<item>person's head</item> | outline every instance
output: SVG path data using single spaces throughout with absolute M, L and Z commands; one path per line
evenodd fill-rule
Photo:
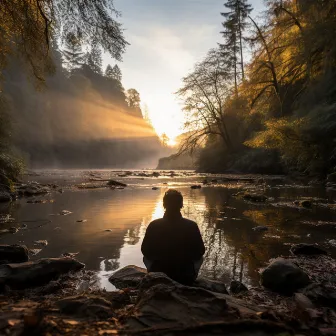
M 183 198 L 182 194 L 178 191 L 177 190 L 169 189 L 165 194 L 163 198 L 163 204 L 164 208 L 168 211 L 180 211 L 180 210 L 183 206 Z

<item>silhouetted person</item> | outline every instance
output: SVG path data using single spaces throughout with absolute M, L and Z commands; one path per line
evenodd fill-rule
M 144 262 L 149 272 L 163 272 L 172 279 L 180 283 L 187 285 L 191 285 L 196 279 L 203 260 L 202 257 L 205 252 L 204 244 L 198 227 L 196 223 L 190 220 L 183 218 L 180 211 L 183 206 L 183 198 L 180 192 L 173 190 L 169 190 L 164 194 L 163 203 L 165 210 L 164 218 L 155 220 L 149 224 L 142 245 L 142 252 L 144 256 Z

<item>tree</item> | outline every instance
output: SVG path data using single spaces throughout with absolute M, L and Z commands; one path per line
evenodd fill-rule
M 120 82 L 122 81 L 122 73 L 118 65 L 115 65 L 112 70 L 113 70 L 113 74 L 114 78 L 115 79 Z
M 101 50 L 97 44 L 93 44 L 91 48 L 91 52 L 87 53 L 86 59 L 87 57 L 87 64 L 93 72 L 97 73 L 98 74 L 102 74 L 102 62 L 103 64 L 102 58 L 102 54 Z
M 141 103 L 140 95 L 138 91 L 134 89 L 128 89 L 126 93 L 127 101 L 128 105 L 131 109 L 140 108 L 140 101 Z
M 112 68 L 110 64 L 108 64 L 106 69 L 105 72 L 105 76 L 109 78 L 114 79 L 120 82 L 121 82 L 122 78 L 122 74 L 120 69 L 118 65 L 116 65 Z
M 164 147 L 168 147 L 169 141 L 170 140 L 166 133 L 163 133 L 160 138 L 161 140 L 161 142 Z
M 238 93 L 238 84 L 240 79 L 245 80 L 244 60 L 243 51 L 243 34 L 248 25 L 247 20 L 248 16 L 251 12 L 253 10 L 251 5 L 248 2 L 248 0 L 229 0 L 223 5 L 231 11 L 220 14 L 226 19 L 222 24 L 225 30 L 222 32 L 225 42 L 221 44 L 222 52 L 230 58 L 234 72 L 235 90 L 237 96 Z
M 146 121 L 148 125 L 153 126 L 152 123 L 149 112 L 149 108 L 147 104 L 144 104 L 142 109 L 143 113 L 143 117 L 145 121 Z
M 46 75 L 52 72 L 52 63 L 49 50 L 50 44 L 55 37 L 65 40 L 69 32 L 73 33 L 84 46 L 90 44 L 94 41 L 113 57 L 120 60 L 127 44 L 120 24 L 115 20 L 119 15 L 113 4 L 113 0 L 109 1 L 103 0 L 76 1 L 68 0 L 50 0 L 46 1 L 36 0 L 25 1 L 19 0 L 2 0 L 0 6 L 0 71 L 5 67 L 11 55 L 20 55 L 27 65 L 26 69 L 38 83 L 43 83 Z
M 212 49 L 204 60 L 196 65 L 193 72 L 183 79 L 183 87 L 176 93 L 182 100 L 184 104 L 183 110 L 186 116 L 185 130 L 188 134 L 179 152 L 188 151 L 192 151 L 198 146 L 205 143 L 209 136 L 219 136 L 226 148 L 231 149 L 232 145 L 231 139 L 227 127 L 225 109 L 225 99 L 231 95 L 230 84 L 230 71 L 221 57 L 221 52 L 216 49 Z
M 105 70 L 105 76 L 108 78 L 113 79 L 113 69 L 110 64 L 108 64 Z
M 48 0 L 44 1 L 38 0 L 1 0 L 0 5 L 0 74 L 16 57 L 22 60 L 21 71 L 33 79 L 37 87 L 45 83 L 46 76 L 55 72 L 55 69 L 50 48 L 57 39 L 65 41 L 69 33 L 73 34 L 82 45 L 88 45 L 94 42 L 116 59 L 120 61 L 127 44 L 120 24 L 116 20 L 120 13 L 114 8 L 113 0 L 90 0 L 84 1 L 62 0 Z M 13 158 L 6 165 L 7 160 L 0 160 L 0 169 L 9 176 L 13 176 L 10 167 L 19 166 Z M 9 158 L 10 144 L 5 147 L 0 148 L 0 156 Z M 0 120 L 9 111 L 4 109 L 5 104 L 0 104 Z M 5 100 L 2 91 L 3 77 L 0 75 L 0 102 Z M 4 138 L 5 136 L 0 129 L 0 138 Z M 19 169 L 15 169 L 16 175 Z
M 62 51 L 63 58 L 65 67 L 70 71 L 83 65 L 85 58 L 80 42 L 76 36 L 72 33 L 69 33 L 66 38 L 65 44 L 65 48 Z

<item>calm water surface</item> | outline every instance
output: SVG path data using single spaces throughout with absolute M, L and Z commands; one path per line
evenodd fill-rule
M 289 254 L 290 244 L 302 242 L 319 243 L 336 257 L 336 226 L 315 226 L 306 222 L 336 222 L 336 212 L 320 207 L 307 210 L 285 206 L 302 197 L 318 197 L 334 202 L 334 195 L 318 188 L 284 186 L 274 183 L 272 187 L 261 187 L 266 195 L 273 198 L 267 205 L 252 204 L 231 196 L 243 187 L 252 187 L 252 185 L 236 183 L 205 187 L 199 190 L 190 189 L 191 184 L 202 181 L 204 177 L 191 175 L 173 178 L 146 179 L 124 179 L 130 186 L 123 190 L 100 189 L 96 190 L 66 190 L 63 194 L 55 193 L 41 198 L 55 201 L 47 204 L 29 204 L 25 198 L 9 205 L 1 205 L 0 214 L 9 214 L 15 219 L 15 223 L 1 224 L 3 228 L 28 226 L 15 234 L 0 235 L 0 244 L 24 244 L 33 249 L 43 249 L 33 258 L 57 257 L 65 253 L 78 253 L 77 259 L 85 263 L 87 269 L 98 271 L 100 286 L 110 289 L 114 288 L 108 281 L 108 276 L 118 269 L 131 264 L 143 266 L 140 248 L 145 231 L 149 222 L 163 215 L 162 197 L 167 189 L 173 187 L 181 191 L 184 197 L 183 215 L 198 223 L 206 245 L 206 254 L 201 274 L 228 282 L 233 279 L 241 280 L 248 285 L 254 285 L 259 281 L 258 271 L 270 258 Z M 43 174 L 38 180 L 51 179 L 60 184 L 70 181 L 76 182 L 79 175 L 73 176 L 69 172 Z M 265 233 L 254 232 L 253 228 L 260 225 L 269 227 L 269 231 Z M 36 240 L 48 240 L 48 245 L 44 247 L 33 245 Z M 63 210 L 69 210 L 71 214 L 64 216 L 58 214 Z M 152 190 L 153 184 L 161 188 L 156 191 Z

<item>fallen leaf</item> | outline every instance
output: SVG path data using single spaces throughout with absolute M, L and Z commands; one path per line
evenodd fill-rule
M 117 334 L 118 334 L 118 330 L 100 330 L 98 334 L 101 335 Z
M 78 321 L 72 320 L 63 320 L 64 323 L 72 325 L 77 325 L 80 323 Z
M 8 321 L 8 325 L 11 326 L 15 326 L 15 325 L 20 323 L 21 321 L 17 319 L 11 319 L 9 320 Z

